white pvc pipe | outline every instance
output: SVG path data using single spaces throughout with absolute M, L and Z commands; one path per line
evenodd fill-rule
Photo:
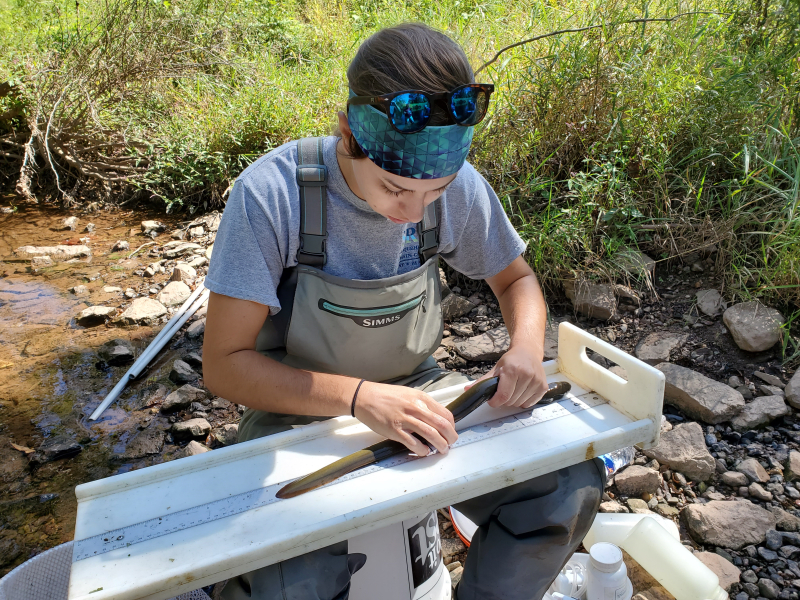
M 190 296 L 162 329 L 150 344 L 123 376 L 117 384 L 90 416 L 88 420 L 93 421 L 100 417 L 104 410 L 117 399 L 129 382 L 139 376 L 153 358 L 196 311 L 208 300 L 209 292 L 201 282 Z

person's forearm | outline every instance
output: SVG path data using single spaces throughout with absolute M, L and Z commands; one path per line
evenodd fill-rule
M 287 414 L 321 416 L 337 416 L 350 414 L 350 404 L 359 380 L 354 378 L 307 371 L 290 367 L 264 356 L 254 350 L 242 350 L 225 356 L 215 356 L 212 360 L 204 361 L 207 365 L 204 369 L 204 383 L 213 393 L 230 401 L 258 410 Z
M 532 273 L 518 279 L 508 286 L 498 298 L 500 309 L 511 338 L 511 347 L 522 346 L 533 352 L 542 360 L 543 352 L 546 322 L 546 305 L 536 276 Z

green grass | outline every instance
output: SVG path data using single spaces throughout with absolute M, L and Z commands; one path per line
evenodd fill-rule
M 476 68 L 506 44 L 560 29 L 607 24 L 588 32 L 556 35 L 509 51 L 478 76 L 497 85 L 490 115 L 479 128 L 470 159 L 494 186 L 514 224 L 529 244 L 528 258 L 547 288 L 558 289 L 562 278 L 580 276 L 606 280 L 618 275 L 614 256 L 636 246 L 664 262 L 715 244 L 729 299 L 761 297 L 792 316 L 800 306 L 800 45 L 800 2 L 791 0 L 751 0 L 521 0 L 420 0 L 401 2 L 386 0 L 182 0 L 178 1 L 86 0 L 79 5 L 63 0 L 0 0 L 0 81 L 14 81 L 16 93 L 0 99 L 0 112 L 21 104 L 28 120 L 35 115 L 43 132 L 52 112 L 51 142 L 59 143 L 73 133 L 120 144 L 94 152 L 129 169 L 120 172 L 141 197 L 163 202 L 167 210 L 194 210 L 221 206 L 236 175 L 262 153 L 300 136 L 328 134 L 347 95 L 345 70 L 359 43 L 378 28 L 416 19 L 446 31 L 463 45 Z M 25 118 L 0 120 L 0 150 L 17 155 L 30 134 Z M 63 200 L 41 155 L 32 189 L 40 197 Z M 85 176 L 78 194 L 106 196 L 122 184 Z M 0 175 L 11 185 L 19 176 L 21 160 L 0 156 Z M 71 195 L 77 173 L 57 157 L 62 191 Z M 697 12 L 669 23 L 613 25 L 632 18 L 671 16 Z

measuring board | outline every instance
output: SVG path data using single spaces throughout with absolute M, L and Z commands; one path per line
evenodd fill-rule
M 560 324 L 558 359 L 543 364 L 548 382 L 567 381 L 573 388 L 562 401 L 527 411 L 482 406 L 458 424 L 459 440 L 448 454 L 411 459 L 396 456 L 295 498 L 274 501 L 274 493 L 288 481 L 295 480 L 382 439 L 351 417 L 341 417 L 78 486 L 74 560 L 71 571 L 68 600 L 162 600 L 348 539 L 353 539 L 441 508 L 635 444 L 648 448 L 657 443 L 663 399 L 664 378 L 661 372 L 567 323 Z M 587 347 L 626 369 L 627 381 L 588 359 Z M 463 385 L 429 393 L 438 402 L 447 403 L 463 392 Z
M 73 562 L 82 560 L 117 549 L 126 547 L 178 531 L 235 515 L 281 501 L 274 495 L 289 481 L 285 481 L 262 488 L 251 490 L 226 498 L 157 517 L 75 542 L 73 549 Z M 525 427 L 544 422 L 572 413 L 576 413 L 603 402 L 596 394 L 587 393 L 580 397 L 572 397 L 488 422 L 472 426 L 460 431 L 458 440 L 451 446 L 452 450 Z M 323 487 L 335 485 L 416 460 L 427 458 L 408 454 L 393 457 L 347 474 Z

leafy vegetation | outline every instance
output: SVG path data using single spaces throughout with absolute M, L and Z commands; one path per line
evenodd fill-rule
M 640 247 L 659 260 L 685 260 L 711 251 L 727 280 L 729 296 L 766 298 L 791 315 L 800 307 L 800 3 L 796 0 L 528 0 L 511 3 L 499 0 L 105 0 L 0 0 L 0 83 L 0 136 L 0 181 L 30 199 L 71 203 L 86 199 L 150 198 L 175 211 L 221 206 L 236 175 L 259 155 L 294 138 L 329 133 L 347 94 L 345 70 L 359 43 L 378 28 L 415 19 L 443 29 L 463 45 L 477 68 L 505 45 L 553 31 L 603 25 L 588 31 L 554 35 L 508 50 L 478 75 L 498 86 L 490 116 L 481 124 L 470 160 L 488 177 L 529 247 L 528 258 L 547 286 L 573 276 L 613 277 L 615 258 L 623 249 Z M 676 18 L 668 22 L 620 24 L 638 18 Z M 795 342 L 787 335 L 787 354 Z

